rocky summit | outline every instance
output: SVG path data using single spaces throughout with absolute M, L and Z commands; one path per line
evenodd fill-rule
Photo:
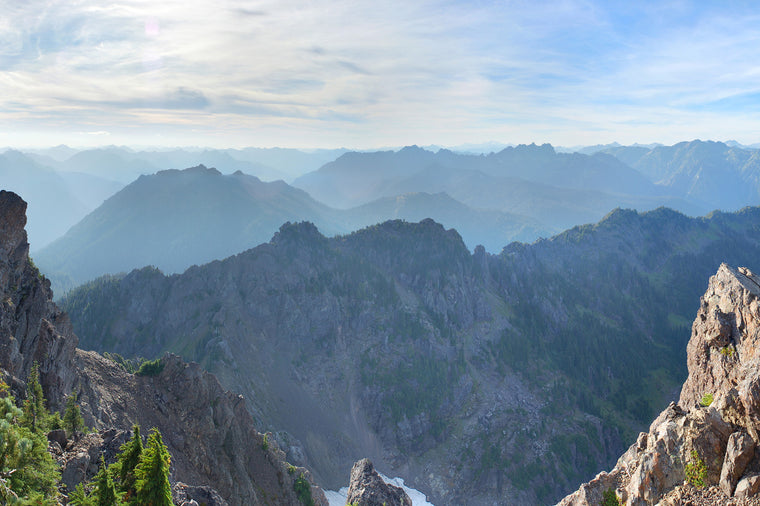
M 256 431 L 244 398 L 224 390 L 216 378 L 193 363 L 185 363 L 178 356 L 166 355 L 159 362 L 160 367 L 150 375 L 131 374 L 119 364 L 96 353 L 79 350 L 68 316 L 53 304 L 49 281 L 41 275 L 28 256 L 29 246 L 24 228 L 26 203 L 13 193 L 0 190 L 0 373 L 18 399 L 25 396 L 27 379 L 34 363 L 38 364 L 40 381 L 50 408 L 59 412 L 68 395 L 76 393 L 86 424 L 94 429 L 93 433 L 68 439 L 57 430 L 49 435 L 51 452 L 61 467 L 62 480 L 59 486 L 65 493 L 84 480 L 92 479 L 100 456 L 111 462 L 120 444 L 128 439 L 126 432 L 136 423 L 146 430 L 154 427 L 160 430 L 171 455 L 170 479 L 175 485 L 175 497 L 179 504 L 205 497 L 213 498 L 217 504 L 244 505 L 300 505 L 307 489 L 315 504 L 325 506 L 327 502 L 322 491 L 313 484 L 308 469 L 290 466 L 274 440 Z
M 756 451 L 760 426 L 760 277 L 745 268 L 734 269 L 723 263 L 710 281 L 699 307 L 687 348 L 688 377 L 683 386 L 678 404 L 671 403 L 618 461 L 611 471 L 601 473 L 560 502 L 561 506 L 599 505 L 605 497 L 611 500 L 613 493 L 623 505 L 739 505 L 760 504 L 760 452 Z
M 347 498 L 347 504 L 361 506 L 412 506 L 412 501 L 403 489 L 385 482 L 375 469 L 371 461 L 365 458 L 355 463 L 351 471 L 349 488 Z

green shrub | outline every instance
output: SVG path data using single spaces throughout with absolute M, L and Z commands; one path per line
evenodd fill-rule
M 728 357 L 732 357 L 733 356 L 735 352 L 735 348 L 731 345 L 727 345 L 727 346 L 720 348 L 720 351 L 721 355 Z
M 692 450 L 691 455 L 693 461 L 685 466 L 685 478 L 688 483 L 697 488 L 703 488 L 705 485 L 705 480 L 707 476 L 707 468 L 696 450 Z
M 294 483 L 293 487 L 300 502 L 305 506 L 314 506 L 314 502 L 311 493 L 311 486 L 302 473 L 301 473 Z
M 709 393 L 705 393 L 707 394 L 704 394 L 700 402 L 701 407 L 706 407 L 710 406 L 713 401 L 713 394 Z
M 609 488 L 603 492 L 603 496 L 601 506 L 620 506 L 621 503 L 616 493 L 612 488 Z
M 155 376 L 159 375 L 162 371 L 165 365 L 161 359 L 156 359 L 143 362 L 140 366 L 136 374 L 136 375 L 141 376 Z
M 263 435 L 262 444 L 262 448 L 265 452 L 268 451 L 270 446 L 269 445 L 268 435 L 266 434 Z

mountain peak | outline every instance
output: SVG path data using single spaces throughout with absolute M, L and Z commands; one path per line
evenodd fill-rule
M 169 169 L 160 171 L 155 174 L 161 176 L 169 176 L 182 174 L 195 175 L 214 175 L 212 176 L 222 175 L 220 171 L 215 168 L 209 168 L 202 164 L 184 169 Z

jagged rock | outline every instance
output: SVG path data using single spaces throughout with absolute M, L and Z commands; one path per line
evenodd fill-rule
M 739 481 L 734 492 L 734 496 L 739 499 L 747 499 L 756 496 L 760 490 L 760 475 L 754 475 L 750 476 L 746 476 Z
M 743 432 L 733 432 L 728 441 L 720 478 L 720 486 L 727 496 L 732 496 L 738 481 L 744 472 L 747 465 L 754 457 L 755 443 L 747 433 Z
M 756 470 L 760 464 L 754 456 L 760 422 L 760 290 L 759 279 L 747 269 L 736 270 L 723 264 L 711 279 L 692 328 L 692 335 L 687 347 L 687 360 L 689 375 L 682 389 L 679 404 L 672 403 L 652 424 L 648 433 L 628 450 L 609 474 L 602 473 L 558 504 L 575 506 L 598 504 L 602 491 L 609 487 L 621 490 L 626 505 L 727 504 L 757 504 L 760 500 L 745 500 L 755 495 L 760 487 L 760 476 L 741 478 L 746 469 Z M 706 489 L 697 492 L 693 487 L 681 486 L 686 476 L 685 466 L 695 461 L 693 451 L 704 464 Z M 707 407 L 701 406 L 706 393 L 712 395 L 714 401 Z
M 108 465 L 114 462 L 121 446 L 130 439 L 131 434 L 123 430 L 110 429 L 84 435 L 78 439 L 73 439 L 64 445 L 66 449 L 58 458 L 58 463 L 61 468 L 61 482 L 66 485 L 68 490 L 73 490 L 78 483 L 91 480 L 97 472 L 101 455 Z
M 365 458 L 355 463 L 351 471 L 347 503 L 359 506 L 412 506 L 411 500 L 402 488 L 387 484 L 378 474 L 370 460 Z
M 228 506 L 228 503 L 219 495 L 217 491 L 209 487 L 205 486 L 200 487 L 187 485 L 181 482 L 172 485 L 172 498 L 176 506 L 197 506 L 201 505 L 210 506 Z
M 52 301 L 52 294 L 49 281 L 40 275 L 38 269 L 29 261 L 29 246 L 25 229 L 26 219 L 26 204 L 17 194 L 0 190 L 0 366 L 5 380 L 12 388 L 17 397 L 23 397 L 25 392 L 25 382 L 35 361 L 39 366 L 40 382 L 44 388 L 50 408 L 58 409 L 72 388 L 76 378 L 71 365 L 78 340 L 74 334 L 68 316 L 60 311 Z

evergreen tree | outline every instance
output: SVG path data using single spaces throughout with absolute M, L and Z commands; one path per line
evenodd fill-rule
M 59 477 L 56 464 L 47 450 L 47 439 L 40 431 L 34 431 L 29 427 L 19 424 L 25 413 L 15 405 L 14 398 L 7 394 L 7 386 L 0 381 L 0 496 L 6 503 L 10 503 L 9 497 L 17 496 L 24 504 L 30 501 L 35 504 L 49 504 L 57 495 L 57 484 Z
M 133 436 L 130 441 L 121 446 L 117 462 L 115 465 L 119 480 L 118 489 L 125 494 L 125 499 L 130 500 L 135 494 L 135 470 L 141 460 L 143 449 L 139 425 L 133 426 Z
M 66 406 L 63 419 L 63 426 L 69 436 L 70 435 L 85 428 L 84 421 L 81 415 L 79 405 L 76 403 L 77 399 L 77 393 L 73 393 L 67 397 Z
M 29 429 L 33 432 L 44 432 L 47 428 L 47 421 L 50 417 L 45 406 L 45 401 L 44 394 L 39 379 L 38 363 L 34 361 L 27 383 L 27 397 L 23 405 L 23 415 L 21 419 L 21 424 Z
M 114 484 L 103 457 L 101 456 L 100 468 L 95 478 L 96 484 L 96 488 L 97 506 L 115 506 L 118 504 L 118 500 Z
M 83 483 L 80 482 L 76 487 L 75 490 L 69 493 L 69 505 L 74 506 L 97 506 L 95 499 L 87 494 L 84 487 Z
M 167 448 L 163 443 L 160 432 L 154 428 L 151 432 L 141 459 L 135 471 L 137 477 L 135 503 L 144 506 L 172 506 L 171 488 L 168 477 L 170 465 L 170 456 Z

